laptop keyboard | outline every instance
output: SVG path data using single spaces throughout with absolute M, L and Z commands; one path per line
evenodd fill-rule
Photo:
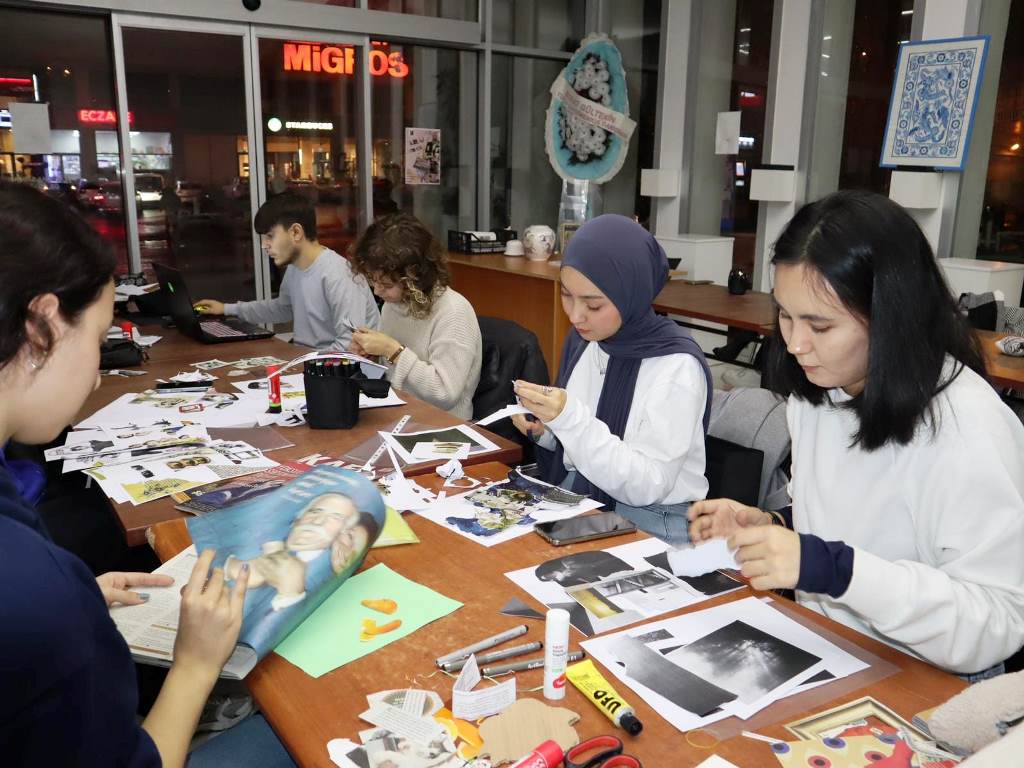
M 244 332 L 218 321 L 204 321 L 200 323 L 202 331 L 213 336 L 220 337 L 243 337 L 249 335 Z

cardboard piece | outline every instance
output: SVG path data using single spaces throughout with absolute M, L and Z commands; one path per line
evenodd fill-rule
M 518 700 L 499 715 L 486 719 L 479 729 L 480 736 L 484 741 L 479 755 L 489 758 L 492 765 L 497 766 L 515 761 L 531 751 L 539 744 L 549 739 L 556 741 L 563 750 L 567 751 L 581 741 L 572 726 L 581 719 L 578 714 L 566 708 L 550 706 L 536 699 L 525 698 Z

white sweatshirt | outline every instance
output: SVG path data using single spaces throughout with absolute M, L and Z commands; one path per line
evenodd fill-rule
M 705 463 L 703 417 L 707 397 L 705 376 L 699 361 L 691 355 L 681 353 L 642 360 L 637 378 L 632 405 L 622 439 L 612 434 L 606 424 L 595 416 L 609 358 L 596 342 L 591 342 L 583 352 L 567 383 L 568 398 L 561 413 L 546 424 L 547 429 L 538 442 L 541 447 L 554 449 L 555 443 L 551 433 L 563 444 L 565 468 L 577 470 L 615 500 L 636 507 L 692 501 L 706 497 L 708 485 L 704 475 Z
M 1005 659 L 1024 644 L 1024 426 L 983 379 L 967 368 L 933 402 L 940 419 L 936 436 L 924 425 L 908 446 L 887 445 L 870 453 L 849 446 L 857 424 L 854 412 L 831 405 L 816 407 L 791 396 L 787 411 L 793 451 L 793 475 L 790 487 L 795 531 L 844 542 L 855 549 L 851 585 L 841 597 L 797 592 L 798 601 L 829 617 L 945 669 L 963 674 L 983 670 Z M 850 399 L 840 390 L 831 391 L 833 403 Z

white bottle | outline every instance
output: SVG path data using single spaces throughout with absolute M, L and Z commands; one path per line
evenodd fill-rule
M 552 700 L 559 700 L 565 697 L 566 680 L 565 673 L 567 662 L 570 619 L 568 611 L 561 609 L 552 609 L 547 612 L 545 634 L 545 657 L 543 694 L 545 698 Z

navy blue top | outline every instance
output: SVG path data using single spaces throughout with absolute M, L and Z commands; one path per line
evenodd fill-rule
M 138 768 L 162 765 L 155 743 L 135 721 L 138 696 L 135 670 L 127 645 L 111 620 L 106 603 L 90 570 L 77 558 L 50 541 L 35 510 L 22 499 L 9 473 L 0 465 L 0 757 L 5 766 L 120 766 Z
M 834 598 L 839 598 L 846 592 L 852 579 L 854 551 L 850 546 L 841 541 L 826 541 L 812 534 L 799 534 L 801 552 L 799 574 L 796 589 L 806 592 L 827 594 Z M 793 529 L 791 506 L 776 511 L 783 519 L 788 528 Z

